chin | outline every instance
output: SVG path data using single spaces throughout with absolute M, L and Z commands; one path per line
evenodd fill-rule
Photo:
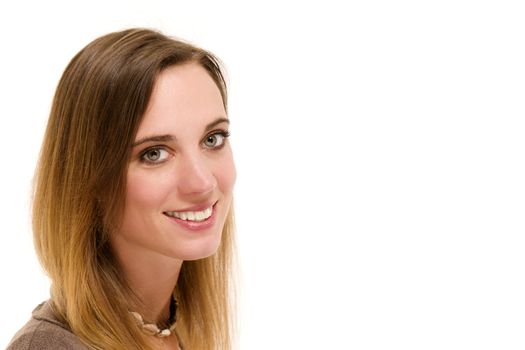
M 219 236 L 218 238 L 211 241 L 205 242 L 192 242 L 185 246 L 183 250 L 179 249 L 176 253 L 176 257 L 181 260 L 188 261 L 193 261 L 202 259 L 207 258 L 217 253 L 221 241 Z

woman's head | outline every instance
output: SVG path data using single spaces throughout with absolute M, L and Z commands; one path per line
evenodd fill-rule
M 225 82 L 217 59 L 209 52 L 150 30 L 133 29 L 106 35 L 95 40 L 78 53 L 67 67 L 57 87 L 36 173 L 33 209 L 33 228 L 37 252 L 53 283 L 52 292 L 58 311 L 81 337 L 95 341 L 116 336 L 111 329 L 94 336 L 79 321 L 91 313 L 94 322 L 108 323 L 127 307 L 128 285 L 121 275 L 114 253 L 116 235 L 137 239 L 136 227 L 152 228 L 161 224 L 160 217 L 151 220 L 153 210 L 178 227 L 179 245 L 174 245 L 169 253 L 175 257 L 199 259 L 211 255 L 217 248 L 221 235 L 199 243 L 196 251 L 180 249 L 191 240 L 178 220 L 172 217 L 181 215 L 180 211 L 200 211 L 200 205 L 212 205 L 214 216 L 219 215 L 217 226 L 224 224 L 222 243 L 217 256 L 184 268 L 190 271 L 181 279 L 187 284 L 190 275 L 203 280 L 219 278 L 226 281 L 225 277 L 209 276 L 203 279 L 204 271 L 210 271 L 206 264 L 227 266 L 230 262 L 232 213 L 230 209 L 231 193 L 235 175 L 230 153 L 207 144 L 227 133 L 227 120 L 209 130 L 205 127 L 219 118 L 227 118 L 227 96 Z M 191 304 L 184 305 L 186 290 L 178 290 L 182 300 L 181 309 L 191 314 Z M 197 109 L 199 96 L 209 99 L 208 110 Z M 136 215 L 145 209 L 149 210 L 142 221 Z M 183 104 L 193 97 L 193 111 Z M 144 187 L 161 183 L 161 189 L 154 187 L 148 192 Z M 171 157 L 163 163 L 151 157 Z M 182 85 L 198 82 L 187 91 Z M 219 163 L 232 171 L 224 172 Z M 207 97 L 200 92 L 207 88 Z M 116 339 L 116 346 L 124 341 Z
M 230 146 L 227 139 L 229 123 L 219 90 L 204 68 L 194 62 L 166 68 L 158 77 L 146 111 L 140 125 L 133 145 L 127 173 L 126 193 L 122 223 L 112 236 L 112 246 L 121 260 L 131 260 L 140 255 L 153 253 L 181 260 L 201 259 L 215 253 L 220 242 L 221 234 L 230 206 L 235 178 L 235 170 Z
M 225 109 L 227 101 L 226 87 L 217 60 L 209 53 L 184 43 L 173 40 L 153 31 L 136 29 L 110 34 L 95 40 L 75 56 L 64 73 L 57 90 L 49 123 L 53 128 L 46 138 L 53 138 L 55 150 L 50 161 L 58 161 L 63 171 L 64 181 L 79 181 L 77 190 L 97 200 L 104 217 L 104 227 L 112 227 L 121 213 L 124 185 L 124 178 L 131 146 L 145 111 L 156 80 L 160 73 L 168 67 L 193 62 L 205 68 L 218 87 Z

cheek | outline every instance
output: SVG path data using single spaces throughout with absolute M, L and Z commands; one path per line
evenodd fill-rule
M 232 192 L 235 184 L 236 178 L 236 170 L 233 158 L 230 154 L 227 159 L 221 163 L 216 172 L 217 181 L 222 192 L 226 194 Z
M 150 175 L 152 174 L 139 173 L 134 174 L 129 174 L 127 181 L 126 206 L 128 208 L 155 209 L 161 204 L 166 194 L 165 187 L 168 185 L 159 179 Z

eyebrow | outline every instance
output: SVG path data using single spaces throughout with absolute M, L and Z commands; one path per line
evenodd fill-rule
M 148 142 L 165 142 L 176 141 L 176 137 L 174 135 L 168 134 L 162 134 L 164 135 L 159 135 L 149 136 L 142 138 L 138 140 L 133 143 L 133 147 L 135 147 Z M 210 130 L 217 125 L 223 123 L 227 123 L 229 124 L 230 122 L 228 118 L 221 117 L 210 123 L 206 125 L 204 132 L 205 131 L 206 132 Z

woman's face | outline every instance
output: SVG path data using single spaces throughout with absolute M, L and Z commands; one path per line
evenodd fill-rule
M 159 75 L 146 112 L 139 127 L 132 151 L 127 177 L 127 189 L 123 219 L 120 228 L 112 238 L 112 244 L 118 255 L 158 254 L 183 260 L 201 259 L 215 253 L 221 240 L 221 234 L 230 207 L 236 174 L 231 148 L 227 138 L 229 125 L 219 89 L 204 68 L 194 62 L 168 68 Z

